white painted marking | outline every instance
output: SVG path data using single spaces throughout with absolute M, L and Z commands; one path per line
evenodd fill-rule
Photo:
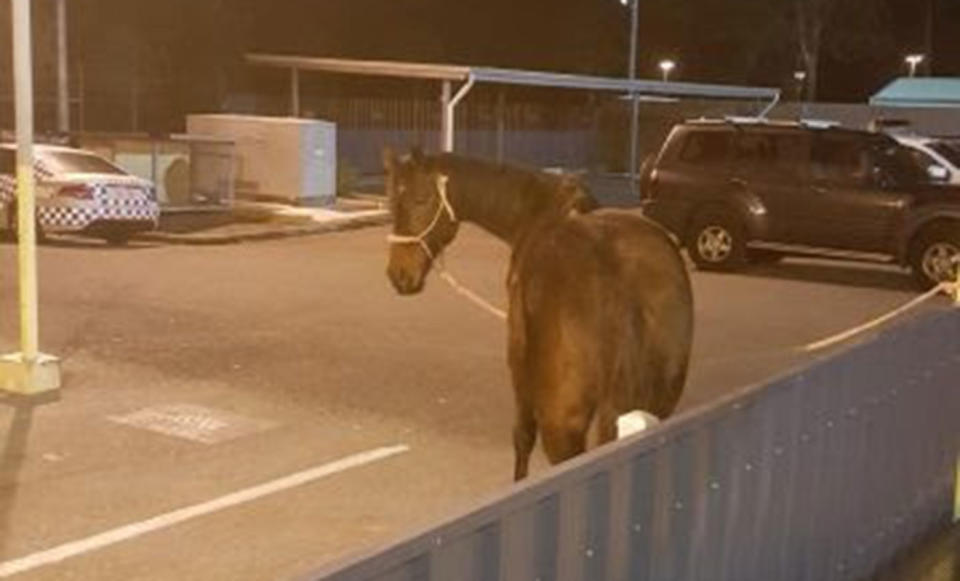
M 343 471 L 358 467 L 409 451 L 409 447 L 404 444 L 375 449 L 352 455 L 326 464 L 220 497 L 210 501 L 176 510 L 142 521 L 123 526 L 83 539 L 66 543 L 50 549 L 34 553 L 21 558 L 0 563 L 0 577 L 7 577 L 93 551 L 152 532 L 173 526 L 189 520 L 309 483 Z
M 205 444 L 215 444 L 275 427 L 273 422 L 251 419 L 228 412 L 203 407 L 191 404 L 171 404 L 147 408 L 122 416 L 107 416 L 110 421 L 170 436 L 187 439 Z

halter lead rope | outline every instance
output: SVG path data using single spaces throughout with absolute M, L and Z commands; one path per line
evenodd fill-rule
M 439 202 L 437 210 L 429 225 L 418 235 L 408 235 L 388 234 L 387 241 L 391 244 L 418 244 L 427 256 L 436 266 L 439 276 L 446 282 L 458 293 L 492 315 L 504 320 L 508 317 L 506 312 L 492 304 L 463 285 L 446 269 L 442 251 L 435 256 L 427 243 L 426 238 L 439 222 L 441 215 L 446 212 L 450 220 L 454 223 L 458 222 L 456 214 L 449 200 L 446 187 L 449 179 L 447 175 L 439 174 L 436 179 Z

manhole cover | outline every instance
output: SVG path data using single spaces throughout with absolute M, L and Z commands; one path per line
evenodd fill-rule
M 108 416 L 110 421 L 154 432 L 207 444 L 213 444 L 233 439 L 268 429 L 276 425 L 272 422 L 248 418 L 231 413 L 190 404 L 171 404 L 146 408 L 121 416 Z

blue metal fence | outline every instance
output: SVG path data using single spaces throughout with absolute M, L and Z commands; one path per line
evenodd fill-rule
M 951 521 L 960 433 L 960 311 L 925 316 L 769 384 L 751 388 L 642 434 L 599 449 L 515 488 L 493 502 L 371 554 L 304 577 L 316 581 L 602 581 L 683 581 L 856 580 L 866 578 L 901 549 Z

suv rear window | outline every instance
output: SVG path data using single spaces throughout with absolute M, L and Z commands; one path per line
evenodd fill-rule
M 727 131 L 695 131 L 688 134 L 679 155 L 680 160 L 687 163 L 706 164 L 723 163 L 727 158 L 731 142 L 731 133 Z

